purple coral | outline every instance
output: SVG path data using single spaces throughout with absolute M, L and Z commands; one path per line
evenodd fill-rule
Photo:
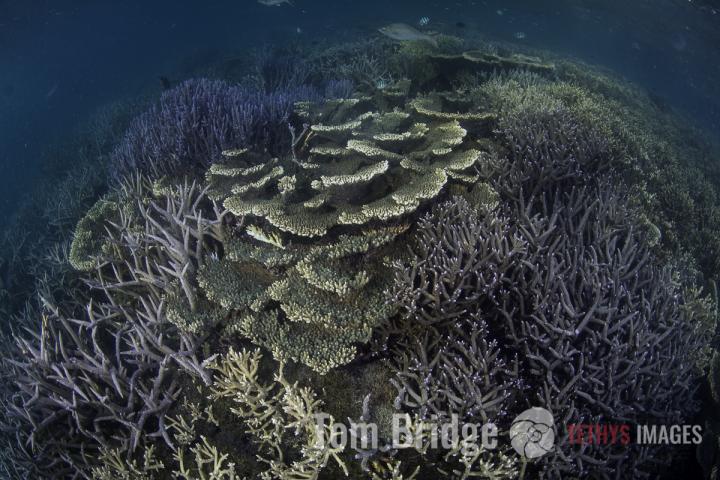
M 471 422 L 491 421 L 505 429 L 508 420 L 528 407 L 542 406 L 564 423 L 678 424 L 696 411 L 698 403 L 694 393 L 698 386 L 693 357 L 705 340 L 694 325 L 692 309 L 687 307 L 680 287 L 671 281 L 671 271 L 654 266 L 645 247 L 632 231 L 632 221 L 619 198 L 605 187 L 577 189 L 561 194 L 553 205 L 520 203 L 512 218 L 501 213 L 480 218 L 462 198 L 442 205 L 420 224 L 418 257 L 398 270 L 395 301 L 403 307 L 405 320 L 416 330 L 420 324 L 425 333 L 398 341 L 397 369 L 398 405 L 425 417 L 454 413 Z M 558 426 L 555 450 L 540 461 L 543 478 L 565 478 L 569 476 L 608 478 L 646 478 L 657 467 L 647 458 L 672 458 L 658 446 L 596 446 L 590 451 L 570 443 L 563 428 Z M 546 213 L 527 215 L 532 210 Z
M 345 99 L 351 97 L 355 89 L 354 83 L 348 79 L 336 79 L 326 82 L 325 87 L 325 97 L 329 99 Z
M 220 243 L 224 213 L 215 205 L 204 205 L 204 191 L 194 183 L 177 186 L 165 198 L 146 202 L 150 184 L 141 178 L 123 185 L 128 206 L 135 206 L 134 212 L 121 211 L 119 223 L 106 223 L 106 241 L 113 245 L 114 261 L 105 260 L 84 280 L 91 290 L 80 288 L 68 298 L 58 301 L 46 292 L 39 292 L 43 304 L 41 333 L 16 334 L 14 348 L 12 343 L 3 346 L 12 353 L 2 364 L 11 374 L 8 380 L 2 377 L 4 412 L 0 419 L 0 431 L 16 437 L 18 447 L 9 461 L 22 473 L 18 478 L 87 478 L 101 451 L 113 449 L 131 458 L 135 451 L 144 447 L 148 438 L 157 438 L 174 447 L 166 426 L 166 414 L 180 394 L 180 372 L 199 378 L 207 385 L 211 382 L 210 373 L 198 350 L 204 338 L 183 329 L 171 320 L 173 305 L 186 304 L 188 317 L 198 310 L 194 274 L 200 261 L 215 250 L 210 245 Z
M 170 173 L 180 173 L 200 167 L 206 167 L 219 158 L 221 152 L 226 149 L 249 147 L 265 149 L 275 153 L 288 147 L 287 121 L 295 102 L 301 100 L 317 100 L 321 95 L 311 87 L 290 87 L 266 93 L 258 90 L 221 81 L 204 79 L 192 79 L 163 94 L 159 102 L 134 120 L 120 143 L 111 155 L 110 164 L 111 176 L 116 180 L 136 170 L 155 177 Z
M 397 406 L 425 417 L 455 413 L 471 422 L 491 420 L 502 428 L 509 428 L 508 420 L 529 407 L 544 407 L 559 419 L 554 450 L 532 466 L 538 478 L 647 478 L 655 475 L 660 464 L 673 458 L 670 451 L 659 446 L 572 445 L 561 424 L 679 424 L 698 410 L 696 356 L 706 338 L 696 318 L 696 304 L 672 278 L 672 271 L 656 265 L 645 241 L 635 228 L 636 218 L 618 187 L 597 178 L 613 164 L 606 143 L 597 135 L 582 128 L 567 111 L 544 111 L 539 114 L 506 119 L 498 130 L 510 150 L 504 174 L 493 179 L 504 200 L 496 211 L 482 215 L 460 197 L 441 205 L 419 223 L 413 260 L 396 268 L 396 287 L 392 302 L 402 308 L 400 323 L 387 331 L 400 335 L 395 339 Z
M 266 46 L 256 51 L 255 60 L 257 71 L 262 82 L 262 86 L 265 91 L 269 92 L 291 88 L 296 85 L 308 84 L 314 73 L 309 62 L 305 60 L 299 52 L 285 51 L 281 49 Z

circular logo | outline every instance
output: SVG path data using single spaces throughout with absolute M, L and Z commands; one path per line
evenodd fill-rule
M 540 457 L 551 451 L 554 445 L 555 437 L 553 429 L 554 420 L 553 416 L 548 410 L 538 407 L 533 407 L 523 412 L 515 418 L 511 426 L 510 431 L 511 444 L 518 453 L 529 459 L 532 459 Z

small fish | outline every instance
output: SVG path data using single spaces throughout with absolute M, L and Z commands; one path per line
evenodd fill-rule
M 459 21 L 454 25 L 458 28 L 465 28 L 466 26 L 465 22 Z
M 424 16 L 419 19 L 418 24 L 423 27 L 428 25 L 430 22 L 430 18 L 426 16 Z
M 52 88 L 47 92 L 46 97 L 46 99 L 50 99 L 57 91 L 58 89 L 58 85 L 56 84 L 52 86 Z
M 514 36 L 516 39 L 521 40 L 526 38 L 526 34 L 524 32 L 520 31 L 519 31 L 515 33 Z
M 438 46 L 437 40 L 429 35 L 425 34 L 406 24 L 400 23 L 395 23 L 386 26 L 379 29 L 380 33 L 392 39 L 400 41 L 425 41 L 436 47 Z
M 499 9 L 495 11 L 498 16 L 503 16 L 504 14 L 504 10 L 500 9 Z
M 258 0 L 258 4 L 259 3 L 266 6 L 281 6 L 286 3 L 292 6 L 293 2 L 290 0 Z

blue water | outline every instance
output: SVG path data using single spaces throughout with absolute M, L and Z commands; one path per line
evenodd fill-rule
M 443 32 L 517 43 L 574 57 L 609 68 L 653 92 L 713 135 L 720 133 L 720 5 L 677 0 L 587 1 L 420 1 L 296 0 L 295 6 L 267 7 L 250 0 L 215 1 L 163 0 L 0 0 L 0 204 L 6 216 L 42 173 L 48 161 L 48 146 L 64 137 L 100 106 L 117 99 L 159 93 L 158 76 L 182 78 L 203 62 L 229 55 L 243 55 L 250 47 L 263 44 L 280 45 L 321 39 L 342 41 L 376 34 L 376 28 L 390 22 L 416 23 L 422 15 L 430 18 L 430 27 Z

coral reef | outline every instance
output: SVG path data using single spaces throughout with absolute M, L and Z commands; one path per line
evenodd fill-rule
M 652 110 L 637 91 L 590 69 L 439 35 L 437 48 L 422 42 L 393 43 L 375 38 L 348 45 L 261 50 L 255 58 L 232 59 L 238 84 L 202 79 L 183 82 L 133 122 L 108 159 L 114 185 L 103 195 L 101 175 L 84 164 L 63 178 L 58 205 L 31 201 L 29 209 L 46 224 L 44 239 L 35 239 L 33 226 L 7 237 L 0 261 L 0 312 L 13 318 L 0 333 L 0 345 L 6 353 L 0 380 L 0 475 L 13 479 L 238 479 L 607 478 L 652 478 L 676 452 L 649 445 L 583 447 L 569 443 L 563 426 L 569 423 L 678 423 L 698 412 L 702 369 L 710 370 L 709 390 L 717 394 L 718 360 L 709 356 L 708 331 L 715 325 L 717 302 L 700 289 L 718 270 L 710 264 L 697 273 L 697 262 L 714 252 L 715 177 L 690 180 L 700 166 L 682 163 L 680 133 L 657 139 L 677 124 L 646 120 Z M 506 434 L 514 417 L 528 407 L 546 407 L 557 421 L 555 450 L 533 461 L 516 454 Z M 456 414 L 462 422 L 498 424 L 501 432 L 498 449 L 430 448 L 430 424 Z M 317 440 L 339 434 L 328 427 L 331 420 L 378 423 L 380 445 L 342 448 Z M 401 412 L 420 441 L 407 450 L 390 445 L 392 414 Z M 710 476 L 716 462 L 716 421 L 710 418 L 702 458 Z M 688 146 L 694 164 L 708 149 Z M 325 427 L 316 428 L 315 414 L 325 414 Z M 15 274 L 27 264 L 27 283 Z M 105 149 L 112 136 L 97 134 Z

